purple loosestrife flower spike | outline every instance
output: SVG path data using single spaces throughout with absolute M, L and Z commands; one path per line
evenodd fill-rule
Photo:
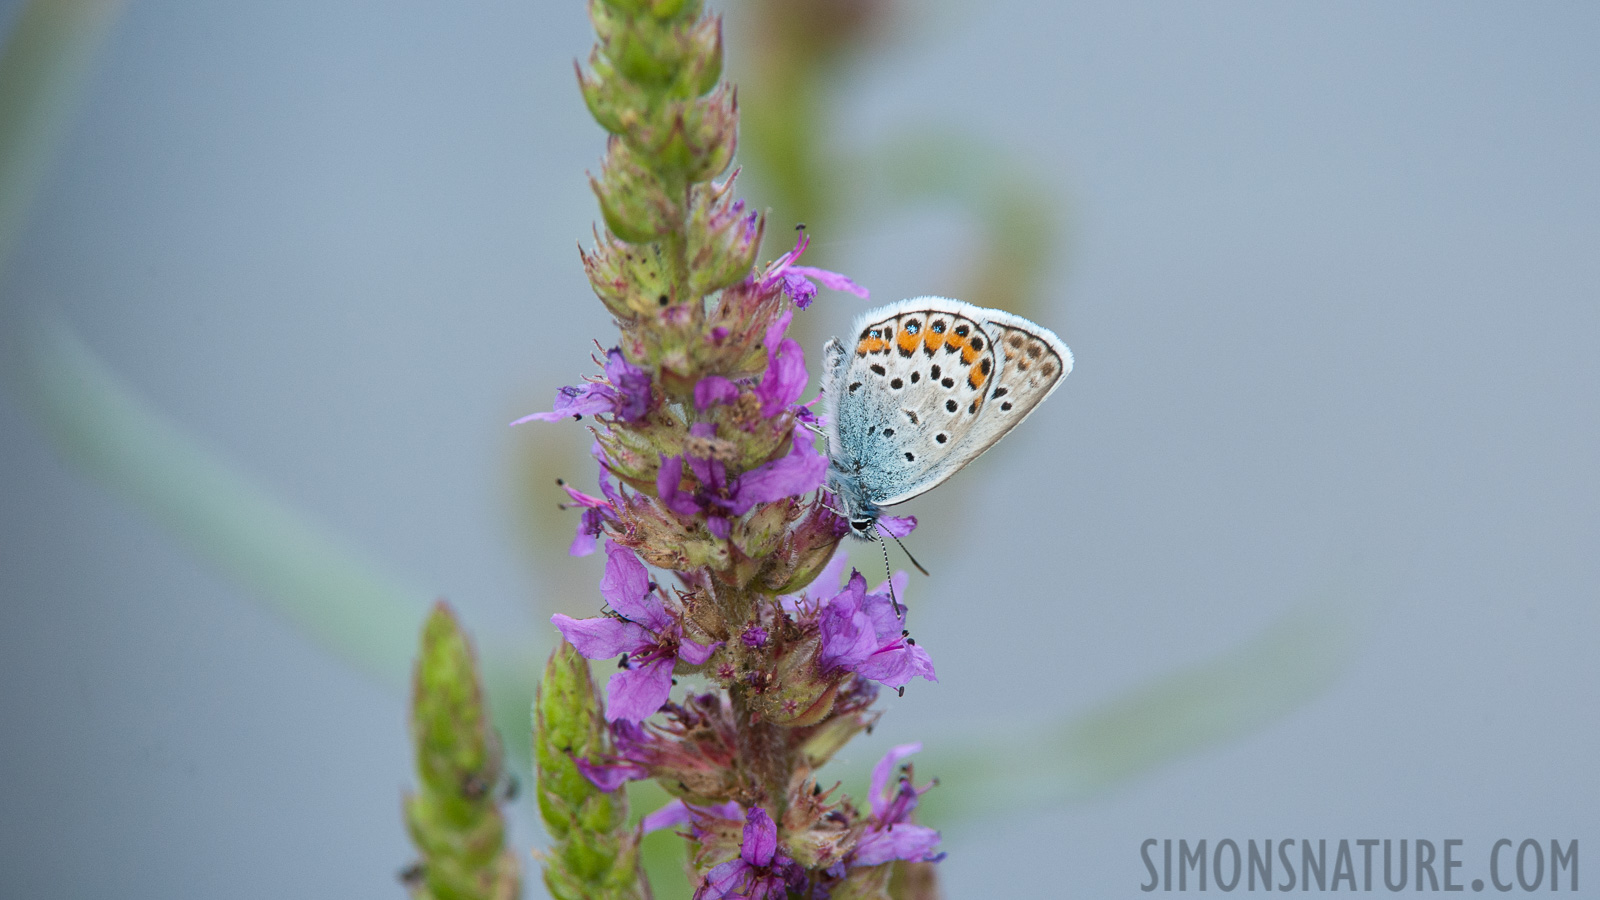
M 655 713 L 668 700 L 673 670 L 679 659 L 691 665 L 703 665 L 721 643 L 705 646 L 683 637 L 682 628 L 651 587 L 647 570 L 631 550 L 608 541 L 606 571 L 601 583 L 601 594 L 621 618 L 602 617 L 579 620 L 557 613 L 551 621 L 585 658 L 601 660 L 628 653 L 627 668 L 613 675 L 608 683 L 607 721 L 623 720 L 639 722 Z
M 542 695 L 541 810 L 565 830 L 574 866 L 591 839 L 617 845 L 618 886 L 632 890 L 630 856 L 642 831 L 674 827 L 688 842 L 697 900 L 884 900 L 895 860 L 927 860 L 938 835 L 909 821 L 919 790 L 889 775 L 908 748 L 883 763 L 867 805 L 817 788 L 816 770 L 877 718 L 879 687 L 935 676 L 927 653 L 906 639 L 886 585 L 870 592 L 859 573 L 842 583 L 847 523 L 825 508 L 828 457 L 816 447 L 819 417 L 799 402 L 809 382 L 805 350 L 789 333 L 795 317 L 827 288 L 867 297 L 867 291 L 839 273 L 799 264 L 810 243 L 805 233 L 770 265 L 756 267 L 766 221 L 734 196 L 734 176 L 726 175 L 737 140 L 738 108 L 732 87 L 719 84 L 723 50 L 720 18 L 703 15 L 700 0 L 589 0 L 598 45 L 577 73 L 584 101 L 609 136 L 601 169 L 591 180 L 605 225 L 581 256 L 590 285 L 619 326 L 618 344 L 598 360 L 605 372 L 559 392 L 553 409 L 518 421 L 592 415 L 601 497 L 566 489 L 582 516 L 571 550 L 580 555 L 607 544 L 601 591 L 608 613 L 594 618 L 551 617 L 567 641 L 552 672 L 584 675 Z M 677 798 L 620 839 L 616 819 L 627 781 L 655 778 Z M 554 897 L 609 898 L 612 889 L 573 867 L 546 869 Z M 585 660 L 622 657 L 600 706 Z M 703 675 L 713 687 L 673 699 L 674 673 Z M 881 517 L 884 534 L 904 536 L 916 520 Z M 560 699 L 584 698 L 578 716 Z M 590 824 L 588 810 L 608 813 Z

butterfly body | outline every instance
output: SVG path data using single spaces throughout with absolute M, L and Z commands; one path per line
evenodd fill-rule
M 854 535 L 870 537 L 882 508 L 904 502 L 944 482 L 1020 423 L 1057 387 L 1073 366 L 1071 351 L 1052 332 L 1018 316 L 946 298 L 921 296 L 869 311 L 856 318 L 852 344 L 830 339 L 824 350 L 823 390 L 828 416 L 829 484 Z

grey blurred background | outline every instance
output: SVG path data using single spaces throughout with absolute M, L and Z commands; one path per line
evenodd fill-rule
M 1578 4 L 994 4 L 905 10 L 895 39 L 845 74 L 833 141 L 864 145 L 909 119 L 953 122 L 1014 154 L 1069 221 L 1038 317 L 1074 347 L 1079 366 L 1061 392 L 995 453 L 963 473 L 963 508 L 921 507 L 924 543 L 967 542 L 911 587 L 916 634 L 937 662 L 940 684 L 914 686 L 852 755 L 867 763 L 894 742 L 1055 720 L 1240 646 L 1305 599 L 1332 598 L 1358 622 L 1356 648 L 1333 685 L 1284 717 L 1081 801 L 972 820 L 948 828 L 942 873 L 949 896 L 1138 896 L 1140 841 L 1155 838 L 1463 838 L 1470 882 L 1497 837 L 1595 841 L 1600 794 L 1596 598 L 1600 588 L 1600 7 Z M 504 426 L 589 370 L 590 342 L 611 332 L 576 259 L 596 214 L 583 171 L 597 167 L 602 138 L 578 100 L 570 65 L 591 43 L 581 2 L 132 2 L 116 22 L 0 287 L 5 308 L 57 316 L 151 407 L 416 594 L 449 596 L 481 641 L 536 635 L 550 608 L 590 604 L 550 585 L 593 584 L 593 562 L 532 553 L 522 503 L 560 499 L 526 474 L 532 437 Z M 66 464 L 10 392 L 0 398 L 0 718 L 0 893 L 13 897 L 401 896 L 393 874 L 410 859 L 398 799 L 412 781 L 402 696 L 319 649 L 143 513 Z M 882 300 L 950 290 L 946 260 L 972 237 L 963 217 L 933 204 L 837 224 L 817 248 Z M 813 308 L 818 334 L 841 328 L 863 304 L 832 294 Z M 787 250 L 787 223 L 773 223 L 764 258 Z M 524 817 L 514 837 L 524 849 L 540 839 Z

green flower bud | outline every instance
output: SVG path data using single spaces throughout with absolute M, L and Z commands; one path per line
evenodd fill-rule
M 508 900 L 518 894 L 517 858 L 504 846 L 505 826 L 498 805 L 498 790 L 503 775 L 500 742 L 491 727 L 471 648 L 448 606 L 442 601 L 435 606 L 424 627 L 421 649 L 414 676 L 411 729 L 416 748 L 420 791 L 405 798 L 406 826 L 423 857 L 407 879 L 414 897 L 472 900 Z
M 622 242 L 609 235 L 603 237 L 597 234 L 595 251 L 579 252 L 592 287 L 599 298 L 613 315 L 625 319 L 649 315 L 672 303 L 672 290 L 659 245 L 633 245 Z
M 762 240 L 766 218 L 753 211 L 748 211 L 732 197 L 733 176 L 718 184 L 696 185 L 691 202 L 691 211 L 687 226 L 691 293 L 695 295 L 709 294 L 735 284 L 750 275 Z
M 591 186 L 597 197 L 606 226 L 622 240 L 636 244 L 651 243 L 675 231 L 682 217 L 681 207 L 665 189 L 658 176 L 641 162 L 622 139 L 613 136 L 608 142 L 601 179 L 590 178 Z

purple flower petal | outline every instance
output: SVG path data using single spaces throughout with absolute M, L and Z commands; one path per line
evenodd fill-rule
M 607 764 L 594 764 L 583 758 L 575 758 L 575 763 L 581 774 L 601 791 L 611 793 L 631 780 L 640 780 L 649 777 L 649 771 L 640 765 L 631 763 Z
M 658 497 L 667 508 L 680 515 L 694 515 L 700 512 L 701 508 L 690 494 L 680 491 L 682 477 L 683 457 L 679 456 L 667 457 L 663 456 L 657 478 L 657 487 Z
M 718 817 L 733 820 L 739 820 L 745 818 L 745 812 L 742 806 L 736 801 L 729 800 L 722 804 L 705 808 L 705 811 Z
M 531 421 L 556 421 L 570 416 L 576 418 L 582 415 L 613 412 L 617 394 L 608 384 L 587 383 L 581 386 L 564 386 L 557 391 L 552 411 L 532 414 L 509 423 L 513 426 Z
M 589 532 L 584 522 L 580 522 L 574 538 L 569 547 L 569 556 L 580 557 L 591 555 L 597 547 L 597 536 Z
M 780 607 L 792 615 L 799 615 L 808 607 L 817 609 L 833 597 L 839 590 L 848 561 L 848 555 L 841 546 L 815 579 L 797 594 L 779 597 Z
M 742 858 L 737 857 L 718 865 L 709 871 L 704 882 L 694 895 L 694 900 L 722 900 L 729 897 L 749 871 L 749 867 Z
M 748 647 L 754 649 L 759 648 L 765 645 L 768 639 L 769 635 L 766 629 L 757 625 L 752 625 L 743 632 L 740 637 L 743 643 Z
M 641 722 L 655 713 L 665 704 L 670 693 L 673 658 L 662 658 L 613 674 L 608 683 L 608 707 L 605 714 L 607 721 L 623 720 L 633 722 Z
M 569 556 L 586 556 L 592 554 L 596 548 L 598 536 L 603 533 L 605 516 L 599 508 L 589 508 L 584 510 L 576 531 L 574 539 L 569 549 Z
M 821 486 L 826 477 L 828 459 L 816 451 L 810 431 L 797 428 L 793 436 L 790 454 L 767 463 L 740 476 L 730 510 L 741 516 L 756 504 L 809 493 Z
M 803 393 L 808 379 L 803 348 L 795 340 L 784 338 L 770 355 L 768 369 L 754 391 L 762 401 L 761 414 L 770 418 L 783 410 Z
M 703 645 L 685 638 L 679 641 L 678 658 L 690 665 L 703 665 L 723 643 L 719 641 L 708 645 Z
M 909 582 L 909 574 L 902 570 L 895 573 L 888 582 L 880 585 L 864 597 L 862 607 L 873 623 L 875 633 L 879 640 L 886 642 L 899 636 L 903 630 L 906 613 L 905 593 Z M 899 612 L 894 608 L 897 601 L 900 607 Z
M 711 375 L 701 379 L 694 388 L 694 402 L 697 410 L 702 411 L 717 403 L 732 403 L 737 400 L 739 392 L 737 386 L 730 380 L 721 376 Z
M 654 641 L 650 633 L 637 624 L 608 617 L 574 619 L 563 614 L 556 614 L 551 617 L 551 621 L 580 654 L 589 659 L 607 659 L 626 653 L 632 653 L 654 646 Z
M 849 293 L 864 299 L 869 298 L 869 291 L 865 288 L 844 275 L 815 267 L 790 265 L 788 272 L 797 273 L 807 278 L 813 279 L 830 289 Z
M 644 834 L 648 834 L 666 827 L 680 827 L 689 824 L 692 820 L 692 815 L 686 804 L 680 799 L 674 799 L 656 811 L 643 817 L 640 824 Z
M 765 336 L 768 358 L 768 367 L 754 393 L 762 400 L 761 414 L 765 417 L 772 417 L 785 408 L 803 393 L 807 380 L 803 349 L 797 342 L 783 337 L 794 313 L 786 311 L 769 326 Z
M 848 585 L 824 607 L 819 622 L 821 649 L 817 657 L 818 663 L 824 671 L 840 667 L 852 669 L 868 659 L 879 645 L 870 618 L 862 611 L 865 583 L 859 573 L 853 573 Z
M 687 454 L 686 459 L 696 479 L 709 491 L 718 492 L 722 491 L 726 483 L 726 473 L 724 464 L 716 459 L 704 458 Z M 717 430 L 715 423 L 702 422 L 691 425 L 690 430 L 691 436 L 704 439 L 714 438 Z
M 871 776 L 868 799 L 874 815 L 881 817 L 891 798 L 889 791 L 891 780 L 900 761 L 922 749 L 921 741 L 892 747 L 873 768 Z
M 720 540 L 726 540 L 731 532 L 730 524 L 727 518 L 722 516 L 711 516 L 707 518 L 706 524 L 708 531 Z
M 886 535 L 896 538 L 903 538 L 909 535 L 917 526 L 917 519 L 913 516 L 904 516 L 880 515 L 876 521 L 877 527 Z
M 908 683 L 914 678 L 920 676 L 931 682 L 937 682 L 930 656 L 921 646 L 908 644 L 897 638 L 893 645 L 882 647 L 875 651 L 865 660 L 855 666 L 855 671 L 863 677 L 878 681 L 890 687 L 900 687 Z
M 648 571 L 631 549 L 609 540 L 606 549 L 608 559 L 600 585 L 601 594 L 611 607 L 626 619 L 645 627 L 650 631 L 659 633 L 673 622 L 660 599 L 651 592 Z
M 600 463 L 599 469 L 598 482 L 603 497 L 611 504 L 614 509 L 626 500 L 611 480 L 611 472 L 607 466 L 603 448 L 596 442 L 591 452 Z
M 754 807 L 748 811 L 742 837 L 741 858 L 748 864 L 755 867 L 765 867 L 771 863 L 777 849 L 777 830 L 775 824 L 763 807 Z
M 857 844 L 853 861 L 856 866 L 873 866 L 896 860 L 929 861 L 933 859 L 932 849 L 939 843 L 940 834 L 930 827 L 900 822 L 882 830 L 869 830 Z
M 607 379 L 616 390 L 614 414 L 624 421 L 635 423 L 643 420 L 648 411 L 651 397 L 651 379 L 647 371 L 628 362 L 618 347 L 607 351 L 607 361 L 604 367 Z
M 610 503 L 606 500 L 589 495 L 577 490 L 564 482 L 561 486 L 575 504 L 587 509 L 610 508 Z

